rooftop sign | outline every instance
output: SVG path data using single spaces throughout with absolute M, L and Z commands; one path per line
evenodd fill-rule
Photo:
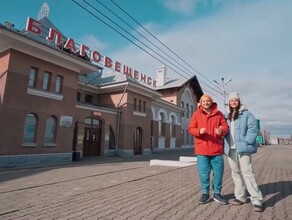
M 62 44 L 65 49 L 69 50 L 73 53 L 85 58 L 87 55 L 91 61 L 102 65 L 105 67 L 113 69 L 117 72 L 122 73 L 130 77 L 140 81 L 156 88 L 156 81 L 150 77 L 136 70 L 121 63 L 122 62 L 112 60 L 110 57 L 101 55 L 98 51 L 94 50 L 90 50 L 89 46 L 82 44 L 77 48 L 73 38 L 69 38 L 64 42 L 62 42 L 62 33 L 55 29 L 51 28 L 50 27 L 48 36 L 46 38 L 47 41 L 54 41 L 55 44 L 60 47 Z M 40 22 L 29 17 L 27 20 L 26 30 L 35 34 L 40 35 L 42 34 L 41 26 L 41 22 Z

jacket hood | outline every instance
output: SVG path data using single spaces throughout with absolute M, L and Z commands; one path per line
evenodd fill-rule
M 239 111 L 240 112 L 247 111 L 248 109 L 247 110 L 246 105 L 242 104 L 241 105 Z

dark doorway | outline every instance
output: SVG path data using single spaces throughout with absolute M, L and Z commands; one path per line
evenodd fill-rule
M 138 155 L 142 154 L 142 138 L 143 134 L 142 129 L 143 128 L 139 127 L 137 128 L 136 129 L 134 135 L 134 147 L 133 152 L 134 150 L 134 155 Z
M 100 128 L 92 127 L 94 128 L 86 127 L 84 129 L 83 152 L 83 156 L 86 157 L 95 156 L 99 156 L 100 154 L 101 136 L 101 130 Z

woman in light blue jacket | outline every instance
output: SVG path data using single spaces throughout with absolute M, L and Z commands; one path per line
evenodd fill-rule
M 258 134 L 257 122 L 254 116 L 241 104 L 239 95 L 236 91 L 229 94 L 229 113 L 227 116 L 227 120 L 229 127 L 229 133 L 225 136 L 224 145 L 224 152 L 228 157 L 228 161 L 232 171 L 232 176 L 235 187 L 234 192 L 235 198 L 232 203 L 234 205 L 241 205 L 245 203 L 247 198 L 245 193 L 246 189 L 248 190 L 253 207 L 254 211 L 259 212 L 263 212 L 263 197 L 261 192 L 257 184 L 255 179 L 255 175 L 252 169 L 252 161 L 251 154 L 256 153 L 257 149 L 256 139 Z

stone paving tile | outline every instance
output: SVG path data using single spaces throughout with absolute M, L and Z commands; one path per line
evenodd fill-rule
M 120 159 L 116 162 L 108 163 L 81 163 L 77 166 L 51 167 L 44 169 L 8 170 L 0 171 L 0 219 L 6 220 L 13 219 L 41 219 L 48 220 L 55 219 L 64 220 L 69 219 L 128 220 L 132 219 L 139 220 L 164 220 L 168 219 L 183 220 L 204 219 L 208 220 L 217 219 L 237 220 L 243 219 L 252 220 L 256 219 L 263 220 L 269 219 L 290 220 L 292 215 L 292 161 L 291 157 L 292 147 L 282 146 L 265 146 L 260 148 L 258 153 L 253 156 L 253 165 L 258 183 L 263 193 L 265 202 L 265 209 L 263 213 L 255 213 L 250 202 L 241 206 L 221 205 L 213 201 L 207 204 L 199 205 L 198 201 L 201 195 L 196 169 L 194 165 L 182 168 L 155 166 L 149 166 L 149 161 L 140 156 L 141 161 L 128 159 L 124 160 Z M 233 197 L 233 184 L 227 160 L 225 160 L 225 169 L 222 194 L 231 201 Z M 177 160 L 179 155 L 169 155 Z

